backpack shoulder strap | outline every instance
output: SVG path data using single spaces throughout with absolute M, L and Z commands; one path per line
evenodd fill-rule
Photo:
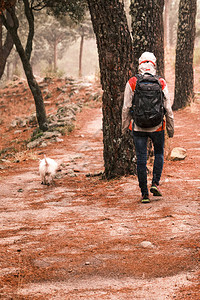
M 135 76 L 137 80 L 136 83 L 136 84 L 135 91 L 137 87 L 137 86 L 139 82 L 139 81 L 143 79 L 144 75 L 140 74 L 136 74 Z
M 144 78 L 143 77 L 143 75 L 141 74 L 137 74 L 134 76 L 138 79 Z
M 136 81 L 135 89 L 134 94 L 132 98 L 132 109 L 133 111 L 133 107 L 135 102 L 135 96 L 137 92 L 137 88 L 140 81 L 141 80 L 143 79 L 144 75 L 140 74 L 136 74 L 135 76 L 137 80 Z
M 160 80 L 162 77 L 159 75 L 154 75 L 154 76 L 158 81 L 161 85 Z

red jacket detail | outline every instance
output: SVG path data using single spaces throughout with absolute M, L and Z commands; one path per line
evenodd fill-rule
M 129 79 L 129 83 L 133 92 L 135 91 L 137 79 L 135 76 Z M 166 87 L 166 82 L 163 78 L 159 78 L 159 80 L 161 84 L 162 90 Z

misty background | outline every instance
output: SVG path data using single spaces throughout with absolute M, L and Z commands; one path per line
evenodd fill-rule
M 95 78 L 99 77 L 99 65 L 96 41 L 93 31 L 89 13 L 86 16 L 82 23 L 76 24 L 71 21 L 67 16 L 57 20 L 55 17 L 46 15 L 45 11 L 36 12 L 35 19 L 36 23 L 35 28 L 34 46 L 31 58 L 31 63 L 35 75 L 42 78 L 47 77 L 71 77 L 76 78 L 84 77 Z M 169 8 L 164 14 L 165 32 L 165 59 L 168 63 L 170 57 L 171 64 L 174 64 L 175 58 L 175 53 L 177 29 L 178 15 L 179 0 L 168 0 Z M 14 46 L 11 54 L 8 59 L 5 71 L 0 83 L 2 83 L 15 77 L 25 77 L 21 63 Z M 200 23 L 200 0 L 197 0 L 198 8 L 196 24 L 196 39 L 194 55 L 194 65 L 200 64 L 200 31 L 199 27 Z M 17 11 L 21 25 L 19 34 L 23 40 L 27 33 L 27 22 L 22 11 L 22 7 L 18 6 Z M 131 33 L 131 19 L 129 12 L 130 0 L 124 0 L 125 7 L 130 31 Z M 3 33 L 6 34 L 5 28 Z
M 87 76 L 91 77 L 96 76 L 98 76 L 99 72 L 99 66 L 97 48 L 96 41 L 93 37 L 93 39 L 86 40 L 84 41 L 83 50 L 82 70 L 82 74 L 84 77 Z M 78 77 L 79 68 L 79 64 L 80 44 L 80 40 L 79 38 L 75 44 L 70 46 L 66 51 L 65 55 L 62 59 L 58 61 L 58 67 L 61 71 L 63 70 L 66 76 Z

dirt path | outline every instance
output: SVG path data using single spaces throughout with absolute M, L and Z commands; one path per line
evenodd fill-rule
M 1 171 L 0 236 L 0 299 L 68 299 L 72 300 L 83 299 L 112 299 L 116 300 L 133 299 L 161 300 L 168 299 L 200 299 L 199 284 L 199 238 L 200 222 L 199 211 L 200 177 L 199 178 L 200 158 L 199 122 L 200 102 L 189 108 L 176 114 L 176 133 L 174 139 L 167 143 L 167 147 L 181 146 L 187 150 L 187 158 L 183 161 L 165 161 L 161 187 L 164 197 L 143 206 L 138 200 L 140 196 L 136 177 L 131 176 L 107 182 L 97 177 L 87 177 L 85 174 L 103 172 L 101 117 L 100 109 L 85 108 L 78 118 L 75 131 L 70 135 L 65 137 L 63 142 L 44 149 L 37 149 L 33 155 L 42 158 L 44 153 L 62 163 L 62 169 L 54 187 L 41 186 L 38 171 L 38 160 L 30 160 L 16 164 L 8 171 Z

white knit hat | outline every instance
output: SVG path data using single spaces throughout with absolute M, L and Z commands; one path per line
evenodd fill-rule
M 156 58 L 153 53 L 149 52 L 144 52 L 139 59 L 139 66 L 138 70 L 140 74 L 149 73 L 153 74 L 151 75 L 156 75 Z
M 139 59 L 139 65 L 146 62 L 151 62 L 155 67 L 156 65 L 156 58 L 153 53 L 149 52 L 144 52 Z

